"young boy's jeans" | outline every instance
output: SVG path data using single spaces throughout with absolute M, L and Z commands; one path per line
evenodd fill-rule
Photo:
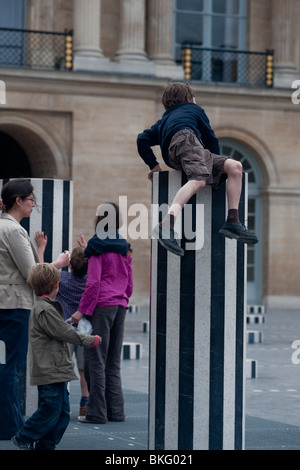
M 39 396 L 39 402 L 37 411 L 29 418 L 21 429 L 16 434 L 17 440 L 31 443 L 36 442 L 36 450 L 54 450 L 56 446 L 60 441 L 70 421 L 70 412 L 69 393 L 67 389 L 67 383 L 58 383 L 38 386 Z

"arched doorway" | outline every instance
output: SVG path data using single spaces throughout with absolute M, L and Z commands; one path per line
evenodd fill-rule
M 66 149 L 61 141 L 57 139 L 52 127 L 47 128 L 46 123 L 37 123 L 35 119 L 24 117 L 21 115 L 0 115 L 0 138 L 1 160 L 0 177 L 5 177 L 28 176 L 36 178 L 70 179 L 70 163 Z M 6 175 L 4 176 L 4 167 Z M 6 148 L 6 153 L 3 152 Z M 4 159 L 7 162 L 3 163 Z
M 26 153 L 19 143 L 12 137 L 6 133 L 0 130 L 0 145 L 2 157 L 1 159 L 0 174 L 0 179 L 8 178 L 27 177 L 31 177 L 32 173 L 31 166 L 28 157 Z
M 263 214 L 262 199 L 260 195 L 260 189 L 263 184 L 263 179 L 262 174 L 255 157 L 249 149 L 241 143 L 233 139 L 223 138 L 219 139 L 221 155 L 227 156 L 239 161 L 243 164 L 243 169 L 248 175 L 248 215 L 246 223 L 249 230 L 255 232 L 259 239 L 259 243 L 255 245 L 248 245 L 247 252 L 247 294 L 248 304 L 260 304 L 262 300 L 262 275 L 263 271 L 262 260 Z

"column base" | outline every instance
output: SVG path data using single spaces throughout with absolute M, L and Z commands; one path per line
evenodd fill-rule
M 291 88 L 293 81 L 298 79 L 298 76 L 296 71 L 294 67 L 277 67 L 274 74 L 274 87 L 281 88 Z
M 155 70 L 156 70 L 155 74 L 157 77 L 166 78 L 172 78 L 172 80 L 183 80 L 184 78 L 184 72 L 183 68 L 179 65 L 174 64 L 176 63 L 171 64 L 155 63 Z
M 73 70 L 78 71 L 109 71 L 110 67 L 109 66 L 110 62 L 108 58 L 104 57 L 100 50 L 91 49 L 81 52 L 75 53 L 73 63 Z

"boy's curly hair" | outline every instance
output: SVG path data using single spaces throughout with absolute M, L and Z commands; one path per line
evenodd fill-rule
M 192 102 L 195 95 L 193 90 L 189 84 L 184 82 L 173 82 L 168 85 L 165 90 L 162 97 L 162 103 L 166 109 L 167 109 L 174 105 L 186 102 Z
M 35 265 L 30 269 L 28 277 L 28 281 L 30 285 L 31 285 L 36 296 L 49 295 L 53 290 L 57 282 L 60 278 L 60 274 L 59 270 L 49 263 L 40 263 Z

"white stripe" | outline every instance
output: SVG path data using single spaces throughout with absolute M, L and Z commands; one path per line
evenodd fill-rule
M 31 182 L 34 188 L 34 194 L 36 198 L 36 206 L 33 210 L 30 219 L 29 230 L 29 234 L 32 241 L 36 249 L 37 248 L 36 243 L 34 239 L 36 231 L 42 230 L 42 226 L 43 192 L 43 180 L 39 179 L 31 179 Z
M 235 368 L 236 360 L 236 286 L 237 278 L 236 274 L 237 252 L 237 241 L 226 238 L 225 241 L 225 301 L 224 324 L 224 383 L 223 388 L 224 392 L 223 403 L 223 450 L 234 450 L 235 442 L 235 402 L 236 372 Z
M 196 200 L 197 204 L 204 204 L 204 244 L 202 249 L 196 251 L 195 264 L 195 325 L 194 367 L 194 428 L 193 449 L 198 450 L 207 450 L 209 447 L 209 421 L 210 363 L 210 331 L 211 327 L 210 323 L 211 309 L 211 224 L 212 210 L 211 187 L 206 187 L 198 192 Z M 197 226 L 197 232 L 203 228 Z
M 73 248 L 73 181 L 70 181 L 69 184 L 69 248 L 70 254 Z M 77 242 L 76 245 L 77 247 Z
M 180 257 L 168 251 L 167 256 L 167 283 L 166 316 L 166 358 L 165 381 L 165 394 L 166 398 L 165 413 L 165 444 L 164 449 L 169 450 L 178 449 L 178 414 L 179 392 L 179 343 L 180 333 L 179 329 L 180 321 Z M 171 204 L 176 193 L 181 188 L 181 172 L 174 170 L 169 172 L 168 202 Z M 181 230 L 177 230 L 177 224 L 174 225 L 177 232 L 181 233 Z
M 53 192 L 53 233 L 52 256 L 52 260 L 56 260 L 58 256 L 62 251 L 62 246 L 63 224 L 63 180 L 54 180 Z M 63 247 L 64 250 L 69 248 L 67 247 Z

